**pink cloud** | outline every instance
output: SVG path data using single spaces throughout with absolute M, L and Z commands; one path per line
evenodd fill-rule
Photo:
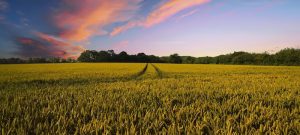
M 139 8 L 139 4 L 142 0 L 84 0 L 86 1 L 78 0 L 64 0 L 65 6 L 57 12 L 54 18 L 56 25 L 62 30 L 60 36 L 61 37 L 73 41 L 82 41 L 86 40 L 90 37 L 96 35 L 101 35 L 108 33 L 104 29 L 105 26 L 118 22 L 128 21 L 135 13 Z
M 100 35 L 104 35 L 109 33 L 103 28 L 114 23 L 119 22 L 127 21 L 133 17 L 139 8 L 140 0 L 75 0 L 63 0 L 62 5 L 52 14 L 53 22 L 57 27 L 59 31 L 59 35 L 50 35 L 40 32 L 33 32 L 35 37 L 33 38 L 18 37 L 17 42 L 20 46 L 19 53 L 21 56 L 28 57 L 38 56 L 53 57 L 59 57 L 66 58 L 70 57 L 75 58 L 79 56 L 79 54 L 85 50 L 82 46 L 74 45 L 75 44 L 86 43 L 90 37 Z M 35 52 L 31 54 L 30 51 Z
M 164 21 L 170 17 L 183 10 L 187 8 L 188 8 L 206 3 L 210 0 L 171 0 L 162 5 L 157 9 L 150 14 L 147 18 L 143 25 L 146 27 L 150 27 L 156 24 L 160 23 Z
M 116 28 L 112 31 L 110 35 L 113 36 L 114 36 L 131 28 L 138 26 L 146 27 L 150 27 L 154 25 L 158 24 L 164 21 L 181 11 L 185 9 L 204 4 L 210 1 L 211 0 L 168 0 L 168 1 L 159 6 L 148 15 L 145 20 L 139 21 L 131 21 L 124 25 Z
M 64 57 L 66 56 L 66 52 L 60 49 L 50 46 L 39 40 L 31 38 L 23 37 L 17 37 L 17 38 L 16 42 L 19 44 L 19 48 L 18 52 L 15 53 L 18 55 L 24 57 L 60 57 Z
M 63 40 L 53 36 L 38 32 L 35 32 L 36 37 L 34 38 L 21 37 L 17 37 L 16 43 L 17 41 L 19 49 L 17 53 L 17 54 L 23 57 L 51 57 L 72 58 L 77 58 L 82 51 L 86 50 L 81 46 L 76 46 L 69 43 Z
M 143 23 L 140 21 L 131 21 L 129 22 L 125 25 L 118 27 L 114 28 L 114 29 L 110 34 L 111 36 L 115 36 L 131 28 L 138 26 L 142 26 Z
M 50 44 L 51 46 L 52 47 L 57 49 L 62 50 L 65 52 L 65 56 L 64 54 L 63 58 L 67 58 L 70 57 L 74 58 L 78 57 L 79 54 L 85 50 L 82 46 L 76 46 L 63 40 L 53 36 L 38 32 L 35 34 L 42 40 Z

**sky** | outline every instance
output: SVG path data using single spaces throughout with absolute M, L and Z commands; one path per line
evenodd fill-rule
M 108 50 L 112 49 L 116 52 L 126 51 L 130 54 L 136 54 L 140 52 L 162 56 L 166 56 L 175 53 L 182 55 L 197 56 L 213 56 L 230 53 L 237 51 L 257 52 L 258 53 L 267 51 L 273 53 L 284 48 L 300 48 L 300 0 L 0 0 L 0 57 L 19 57 L 23 58 L 36 57 L 49 57 L 76 58 L 85 50 Z

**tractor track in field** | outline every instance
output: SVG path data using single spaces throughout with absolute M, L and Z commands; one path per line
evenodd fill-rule
M 135 79 L 145 74 L 148 68 L 148 62 L 143 69 L 141 71 L 134 75 L 133 76 L 132 78 L 136 78 Z
M 149 64 L 147 63 L 143 69 L 139 72 L 132 76 L 131 78 L 136 79 L 142 76 L 147 72 L 149 65 L 150 65 L 154 68 L 156 73 L 158 77 L 159 78 L 163 78 L 163 73 L 158 67 L 151 63 Z
M 154 68 L 156 72 L 156 74 L 157 74 L 159 78 L 163 78 L 163 73 L 158 67 L 151 63 L 151 64 Z
M 149 65 L 151 65 L 155 70 L 157 75 L 160 79 L 163 78 L 163 74 L 161 70 L 158 67 L 151 63 L 149 64 L 147 63 L 142 70 L 130 76 L 117 78 L 112 78 L 109 80 L 104 80 L 97 78 L 93 80 L 83 79 L 76 80 L 72 79 L 63 79 L 57 80 L 53 79 L 47 80 L 40 79 L 32 80 L 28 80 L 24 81 L 16 82 L 11 83 L 11 82 L 0 83 L 0 89 L 2 89 L 16 86 L 16 85 L 32 86 L 40 88 L 42 88 L 46 87 L 50 85 L 52 86 L 55 85 L 64 86 L 68 86 L 78 84 L 83 84 L 99 82 L 104 83 L 124 82 L 126 82 L 132 80 L 137 80 L 147 72 Z

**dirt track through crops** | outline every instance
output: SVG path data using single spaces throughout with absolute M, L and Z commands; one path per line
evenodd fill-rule
M 163 73 L 162 72 L 158 67 L 151 63 L 151 64 L 154 68 L 159 78 L 163 78 Z
M 133 76 L 132 78 L 137 78 L 142 76 L 143 75 L 144 75 L 148 68 L 148 62 L 146 65 L 141 71 L 134 75 Z
M 132 78 L 136 79 L 144 75 L 145 75 L 146 71 L 147 72 L 149 64 L 147 63 L 143 69 L 141 71 L 134 75 L 133 76 Z M 155 69 L 156 74 L 159 78 L 163 78 L 163 73 L 162 72 L 158 67 L 151 63 L 150 65 Z

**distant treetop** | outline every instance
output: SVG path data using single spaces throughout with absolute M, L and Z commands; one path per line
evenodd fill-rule
M 131 55 L 124 51 L 123 51 L 118 54 L 114 52 L 114 50 L 103 51 L 103 50 L 99 51 L 93 50 L 86 50 L 79 56 L 77 60 L 71 58 L 65 59 L 60 58 L 56 57 L 50 58 L 34 58 L 24 59 L 16 58 L 0 59 L 0 63 L 5 64 L 31 63 L 62 63 L 85 62 L 128 62 L 151 63 L 171 63 L 182 64 L 180 63 L 189 64 L 236 64 L 259 65 L 300 65 L 300 49 L 290 48 L 286 48 L 274 54 L 270 54 L 266 52 L 262 53 L 252 53 L 240 51 L 224 55 L 220 55 L 215 57 L 201 57 L 183 56 L 179 56 L 177 53 L 169 55 L 171 56 L 160 57 L 153 55 L 147 55 L 144 53 L 139 53 L 135 55 Z

